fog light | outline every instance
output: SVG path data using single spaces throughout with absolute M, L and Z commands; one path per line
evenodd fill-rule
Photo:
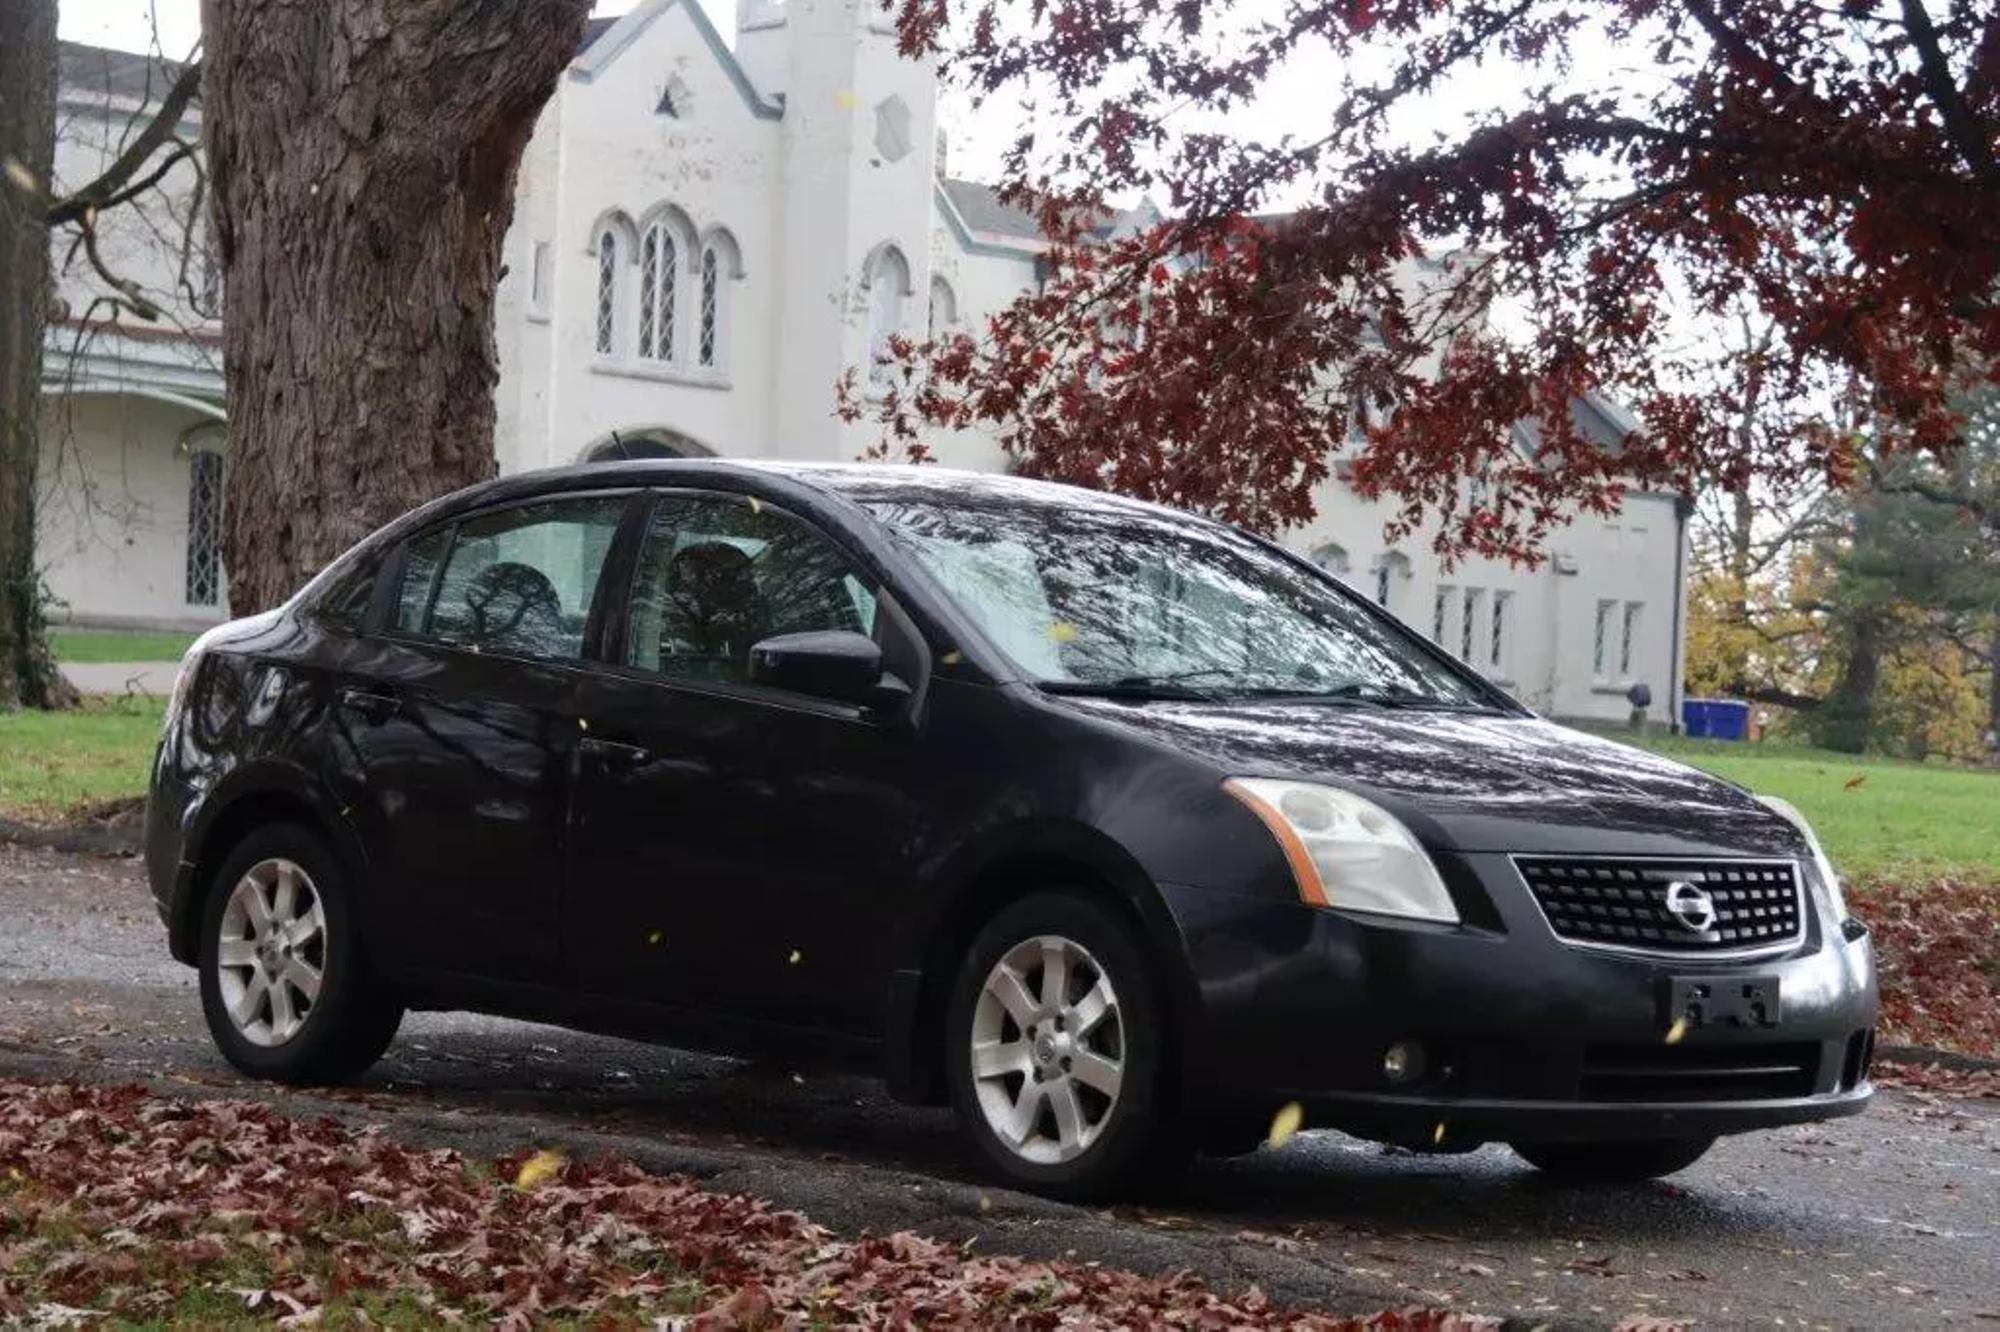
M 1425 1059 L 1422 1044 L 1414 1041 L 1400 1041 L 1390 1046 L 1384 1054 L 1382 1070 L 1385 1077 L 1391 1084 L 1404 1084 L 1419 1078 L 1425 1070 Z

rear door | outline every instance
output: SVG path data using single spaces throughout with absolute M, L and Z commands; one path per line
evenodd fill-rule
M 371 938 L 395 965 L 501 980 L 547 982 L 559 976 L 561 895 L 570 775 L 579 730 L 579 669 L 598 633 L 601 576 L 630 495 L 598 494 L 555 498 L 482 511 L 413 535 L 394 564 L 400 578 L 382 630 L 349 659 L 335 685 L 331 781 L 369 852 L 373 895 Z

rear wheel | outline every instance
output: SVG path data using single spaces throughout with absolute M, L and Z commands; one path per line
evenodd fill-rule
M 199 967 L 203 1012 L 216 1045 L 233 1066 L 250 1076 L 292 1083 L 326 1083 L 350 1080 L 375 1062 L 392 1039 L 403 1013 L 400 1002 L 371 977 L 363 955 L 351 891 L 337 861 L 314 831 L 297 824 L 277 824 L 252 832 L 229 854 L 209 886 Z
M 1126 923 L 1088 899 L 1061 894 L 1039 894 L 1006 907 L 979 933 L 961 967 L 948 1014 L 948 1077 L 960 1123 L 988 1161 L 1009 1181 L 1042 1193 L 1071 1198 L 1100 1196 L 1128 1185 L 1140 1169 L 1166 1163 L 1178 1135 L 1170 1133 L 1160 1098 L 1167 1032 L 1151 972 Z
M 1587 1142 L 1524 1142 L 1512 1144 L 1513 1150 L 1539 1170 L 1563 1182 L 1612 1184 L 1637 1182 L 1669 1175 L 1691 1166 L 1705 1154 L 1716 1140 L 1712 1137 L 1697 1137 Z

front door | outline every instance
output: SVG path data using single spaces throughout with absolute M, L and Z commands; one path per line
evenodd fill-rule
M 346 662 L 335 682 L 329 780 L 370 854 L 370 941 L 392 965 L 504 980 L 548 982 L 561 974 L 560 911 L 569 780 L 579 729 L 579 668 L 594 626 L 598 582 L 628 497 L 597 496 L 552 500 L 488 511 L 416 535 L 407 548 L 389 624 Z
M 748 670 L 751 645 L 774 634 L 839 629 L 873 634 L 913 680 L 922 651 L 880 600 L 880 589 L 836 543 L 803 519 L 762 501 L 732 495 L 667 494 L 657 501 L 636 556 L 632 592 L 606 666 L 585 686 L 567 918 L 575 971 L 593 990 L 768 1022 L 868 1033 L 879 1024 L 890 930 L 883 916 L 906 869 L 901 859 L 916 813 L 903 788 L 920 735 L 897 719 L 877 719 L 857 708 L 752 685 Z

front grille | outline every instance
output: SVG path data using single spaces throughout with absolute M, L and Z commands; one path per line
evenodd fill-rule
M 1658 1044 L 1589 1046 L 1584 1051 L 1579 1091 L 1584 1100 L 1623 1102 L 1679 1102 L 1794 1098 L 1813 1094 L 1817 1081 L 1821 1051 L 1818 1043 L 1800 1042 L 1706 1048 Z
M 1802 930 L 1801 886 L 1794 862 L 1717 861 L 1541 857 L 1515 857 L 1516 866 L 1557 936 L 1572 943 L 1691 955 L 1776 949 L 1799 939 Z M 1681 882 L 1708 896 L 1714 919 L 1700 931 L 1669 909 L 1669 889 Z

